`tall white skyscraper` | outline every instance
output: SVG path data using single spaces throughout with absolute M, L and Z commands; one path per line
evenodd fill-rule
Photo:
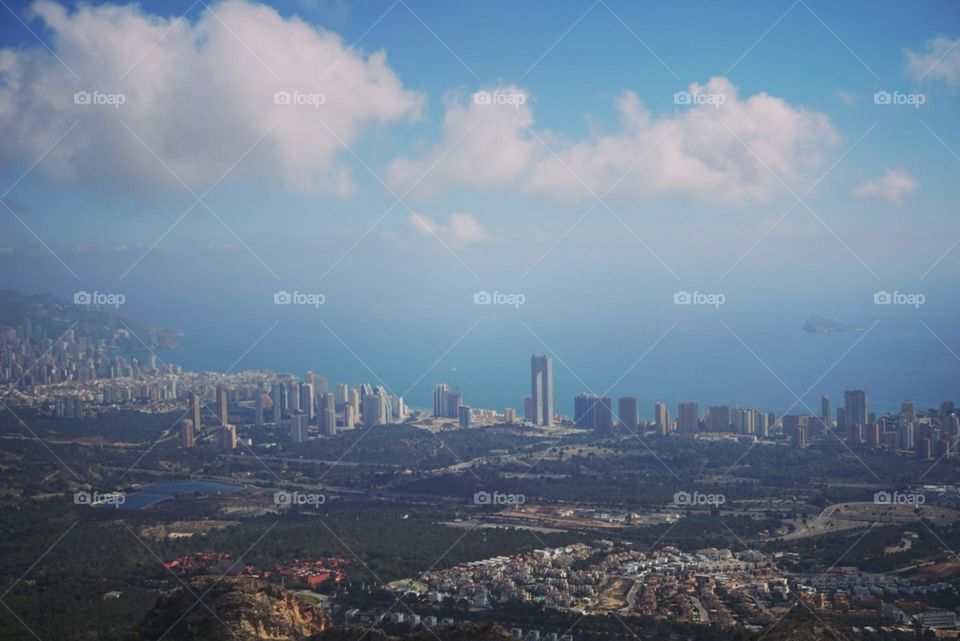
M 533 405 L 533 411 L 532 422 L 537 425 L 549 426 L 553 424 L 553 384 L 552 359 L 544 355 L 531 355 L 531 394 Z

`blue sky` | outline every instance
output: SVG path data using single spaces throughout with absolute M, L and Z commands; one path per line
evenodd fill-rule
M 955 331 L 954 275 L 960 263 L 957 180 L 960 163 L 960 9 L 955 2 L 494 2 L 472 3 L 424 2 L 144 2 L 137 5 L 14 1 L 0 12 L 0 189 L 0 285 L 67 295 L 78 288 L 127 291 L 131 310 L 149 316 L 179 305 L 247 312 L 249 291 L 265 301 L 276 288 L 324 291 L 330 316 L 462 320 L 472 318 L 462 304 L 478 289 L 524 292 L 540 323 L 562 312 L 565 321 L 591 323 L 599 309 L 647 313 L 679 289 L 727 292 L 727 310 L 753 320 L 770 308 L 841 314 L 910 313 L 871 305 L 877 289 L 927 292 L 927 312 L 943 332 Z M 277 91 L 324 96 L 320 107 L 277 103 Z M 75 104 L 75 92 L 124 96 L 122 105 Z M 877 91 L 924 104 L 874 104 Z M 677 104 L 678 91 L 720 104 Z M 483 91 L 513 103 L 487 105 L 476 100 Z

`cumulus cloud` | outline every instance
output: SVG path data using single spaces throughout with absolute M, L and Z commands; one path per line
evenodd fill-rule
M 420 196 L 435 193 L 442 185 L 463 186 L 481 189 L 506 186 L 515 182 L 529 167 L 536 155 L 538 142 L 527 131 L 534 121 L 528 92 L 518 86 L 496 86 L 468 95 L 450 94 L 446 97 L 441 140 L 414 159 L 406 158 L 395 160 L 388 169 L 388 183 L 398 192 L 413 188 L 413 193 Z
M 929 81 L 942 81 L 952 88 L 960 87 L 960 38 L 953 38 L 942 36 L 927 40 L 924 51 L 918 52 L 908 49 L 903 49 L 907 60 L 906 68 L 908 76 L 918 82 Z
M 592 198 L 609 190 L 624 196 L 645 197 L 661 192 L 690 193 L 708 200 L 735 202 L 761 201 L 785 190 L 780 180 L 800 190 L 811 169 L 823 163 L 825 152 L 840 140 L 826 115 L 796 107 L 779 98 L 762 93 L 741 100 L 736 87 L 725 78 L 716 77 L 704 85 L 690 85 L 690 101 L 674 113 L 656 117 L 647 110 L 634 92 L 625 92 L 618 100 L 619 127 L 615 133 L 596 135 L 584 140 L 561 140 L 547 131 L 534 132 L 532 110 L 529 101 L 516 105 L 457 100 L 448 101 L 442 141 L 417 159 L 394 162 L 390 176 L 399 183 L 413 181 L 436 162 L 436 166 L 423 181 L 433 192 L 442 184 L 480 188 L 516 185 L 525 192 L 560 199 Z M 496 92 L 527 94 L 519 87 L 499 87 Z
M 436 235 L 449 245 L 461 245 L 484 241 L 490 239 L 488 232 L 482 227 L 473 214 L 465 213 L 454 213 L 450 215 L 448 223 L 445 224 L 423 214 L 411 213 L 409 217 L 409 223 L 416 230 L 427 235 Z
M 906 195 L 910 194 L 916 189 L 917 183 L 907 170 L 902 168 L 893 168 L 886 170 L 882 176 L 872 181 L 867 181 L 856 187 L 854 193 L 855 197 L 865 200 L 877 199 L 892 204 L 900 204 Z
M 59 177 L 149 186 L 169 183 L 170 177 L 153 152 L 195 190 L 203 190 L 242 157 L 231 176 L 261 179 L 302 190 L 349 194 L 354 186 L 338 156 L 368 128 L 418 116 L 423 97 L 404 88 L 382 52 L 367 54 L 348 49 L 338 34 L 316 28 L 296 18 L 283 18 L 271 8 L 238 0 L 227 0 L 204 11 L 195 22 L 150 15 L 135 5 L 81 5 L 73 12 L 50 0 L 41 0 L 30 7 L 31 17 L 51 32 L 52 54 L 40 46 L 0 50 L 0 159 L 32 163 L 76 121 L 78 125 L 55 146 L 39 167 Z M 95 103 L 98 96 L 123 95 L 122 104 L 74 104 L 77 91 Z

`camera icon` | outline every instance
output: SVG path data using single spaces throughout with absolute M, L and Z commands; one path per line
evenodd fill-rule
M 490 92 L 486 91 L 480 91 L 473 94 L 473 100 L 474 104 L 479 105 L 488 105 L 492 104 L 492 96 Z
M 692 296 L 690 292 L 684 291 L 679 291 L 673 294 L 673 300 L 674 304 L 681 305 L 687 305 L 691 304 L 692 300 Z
M 892 503 L 892 496 L 890 492 L 884 491 L 879 491 L 874 494 L 874 503 L 880 505 L 888 505 Z
M 90 92 L 84 91 L 80 91 L 73 94 L 73 100 L 74 104 L 79 105 L 87 105 L 91 104 L 92 100 L 92 96 Z
M 273 497 L 275 505 L 286 506 L 292 504 L 292 493 L 284 491 L 279 491 L 274 493 L 274 497 Z
M 492 502 L 492 496 L 489 492 L 483 491 L 479 491 L 474 494 L 473 501 L 475 505 L 490 505 Z
M 281 105 L 290 105 L 292 102 L 292 96 L 290 92 L 284 91 L 278 91 L 273 94 L 273 98 L 274 104 Z
M 681 506 L 686 505 L 690 505 L 692 501 L 691 493 L 684 491 L 679 491 L 675 493 L 673 498 L 674 504 Z
M 473 300 L 474 304 L 481 305 L 487 305 L 492 303 L 492 296 L 490 292 L 486 291 L 477 291 L 473 296 Z
M 92 297 L 90 293 L 86 291 L 76 291 L 73 296 L 73 300 L 74 304 L 81 305 L 89 305 L 92 301 Z
M 674 103 L 677 105 L 688 105 L 692 104 L 692 96 L 689 92 L 683 91 L 681 92 L 676 92 L 674 95 Z
M 892 103 L 892 96 L 890 92 L 884 91 L 879 91 L 874 93 L 873 98 L 874 104 L 881 105 L 888 105 Z
M 274 304 L 281 305 L 288 305 L 292 303 L 292 294 L 289 292 L 281 290 L 273 294 L 273 300 Z
M 892 303 L 892 293 L 882 290 L 877 292 L 873 296 L 873 300 L 874 304 L 879 305 L 888 305 Z
M 73 501 L 75 505 L 92 505 L 92 496 L 89 492 L 83 491 L 77 491 L 73 496 Z

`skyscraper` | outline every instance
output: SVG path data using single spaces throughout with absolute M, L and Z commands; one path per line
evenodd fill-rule
M 294 443 L 304 443 L 307 439 L 307 430 L 308 420 L 305 414 L 298 412 L 291 415 L 291 441 Z
M 826 395 L 822 395 L 821 400 L 821 413 L 820 417 L 828 430 L 832 421 L 832 408 L 830 400 Z
M 387 421 L 386 412 L 388 401 L 385 397 L 379 394 L 368 393 L 363 396 L 362 405 L 362 411 L 364 427 L 368 429 L 378 425 L 385 425 Z
M 544 355 L 531 355 L 531 392 L 533 415 L 533 423 L 537 425 L 551 426 L 553 422 L 554 407 L 553 398 L 553 384 L 552 359 Z
M 313 382 L 305 382 L 300 384 L 299 388 L 300 402 L 300 409 L 310 422 L 315 418 L 315 391 Z
M 728 406 L 723 405 L 719 406 L 712 406 L 708 409 L 707 422 L 707 430 L 713 432 L 728 432 L 731 424 L 730 409 Z
M 448 391 L 445 396 L 447 405 L 446 410 L 445 417 L 459 419 L 459 411 L 462 401 L 462 395 L 458 392 Z
M 185 448 L 193 448 L 195 445 L 195 438 L 193 421 L 189 419 L 184 419 L 180 421 L 180 436 L 181 446 Z
M 638 428 L 639 424 L 638 402 L 636 397 L 622 397 L 618 399 L 618 421 L 621 427 L 626 429 L 631 432 L 635 432 Z
M 220 449 L 226 451 L 235 449 L 237 445 L 237 441 L 236 426 L 229 424 L 220 426 L 219 431 L 218 444 Z
M 468 406 L 461 405 L 459 408 L 459 415 L 458 419 L 460 427 L 468 428 L 472 427 L 472 408 Z
M 193 428 L 196 431 L 200 430 L 202 426 L 201 413 L 201 396 L 196 392 L 191 392 L 191 404 Z
M 264 411 L 264 387 L 262 382 L 259 382 L 257 388 L 255 402 L 255 423 L 258 427 L 263 425 Z
M 334 436 L 336 433 L 336 408 L 334 395 L 330 393 L 321 393 L 318 399 L 319 409 L 319 429 L 321 434 L 327 436 Z
M 699 417 L 698 410 L 698 404 L 695 402 L 686 402 L 678 404 L 678 412 L 677 427 L 678 433 L 686 435 L 693 435 L 697 433 L 698 429 L 698 421 Z
M 847 390 L 844 394 L 845 419 L 847 428 L 853 424 L 864 425 L 868 422 L 867 417 L 867 401 L 866 392 L 862 390 Z
M 605 434 L 609 434 L 613 432 L 613 420 L 612 403 L 610 397 L 598 397 L 594 410 L 594 428 L 598 433 Z
M 658 434 L 662 435 L 666 435 L 669 430 L 669 412 L 666 404 L 662 402 L 657 402 L 655 405 L 655 424 Z
M 275 425 L 279 426 L 283 413 L 283 408 L 285 404 L 284 397 L 285 388 L 283 384 L 279 382 L 275 382 L 272 386 L 272 404 L 273 421 Z
M 222 387 L 218 387 L 216 392 L 217 398 L 218 416 L 222 427 L 228 424 L 228 391 Z
M 598 400 L 596 396 L 591 394 L 582 393 L 575 396 L 574 409 L 574 426 L 580 428 L 589 429 L 593 429 L 595 425 L 594 414 L 595 406 Z
M 433 396 L 433 415 L 437 418 L 443 417 L 447 415 L 447 397 L 448 387 L 446 383 L 436 384 Z

